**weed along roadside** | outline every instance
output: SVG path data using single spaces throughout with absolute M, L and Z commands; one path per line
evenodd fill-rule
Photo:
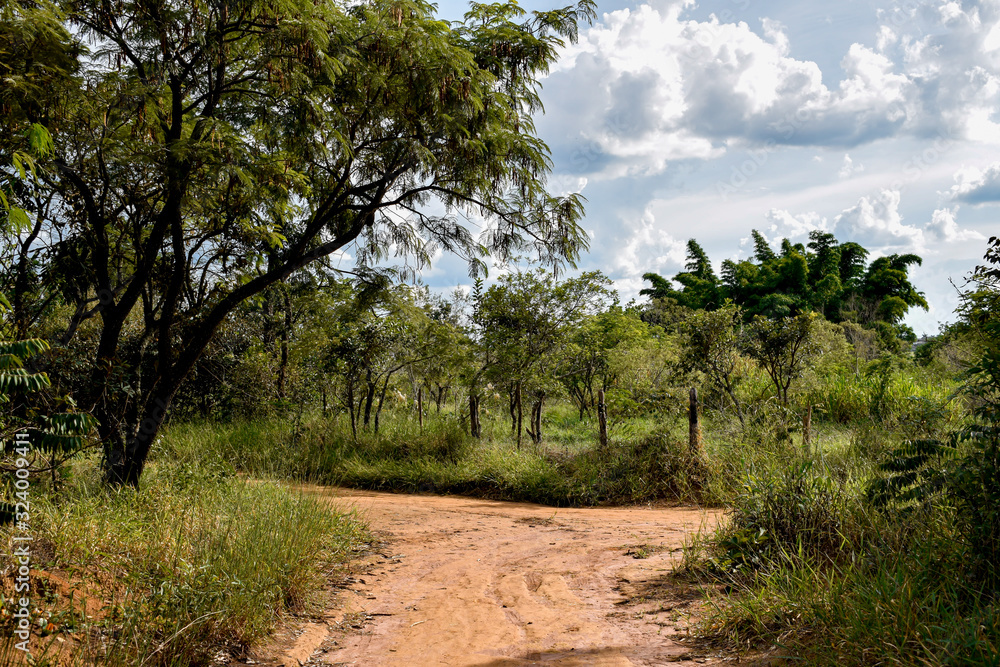
M 328 605 L 328 581 L 371 544 L 371 538 L 361 521 L 275 482 L 248 483 L 220 468 L 160 459 L 153 463 L 141 489 L 112 491 L 102 484 L 94 461 L 79 461 L 58 490 L 37 487 L 32 494 L 31 635 L 25 652 L 17 635 L 5 634 L 0 655 L 1 664 L 96 665 L 216 665 L 223 656 L 246 657 L 282 623 L 317 612 Z M 16 572 L 8 566 L 3 574 L 4 616 L 9 624 Z M 17 536 L 16 529 L 7 529 L 3 538 L 9 546 Z

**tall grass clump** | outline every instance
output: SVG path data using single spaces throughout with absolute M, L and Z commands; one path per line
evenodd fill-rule
M 933 396 L 914 396 L 894 404 L 891 420 L 884 413 L 850 445 L 837 477 L 827 460 L 772 459 L 767 475 L 754 477 L 734 499 L 729 522 L 714 536 L 699 571 L 730 586 L 735 595 L 706 620 L 704 632 L 735 646 L 775 647 L 778 652 L 815 665 L 999 665 L 1000 661 L 1000 351 L 1000 318 L 993 318 L 984 355 L 966 371 L 956 403 L 970 408 L 958 425 L 952 409 Z
M 455 493 L 489 498 L 536 502 L 559 506 L 641 502 L 657 499 L 698 498 L 704 481 L 694 479 L 683 437 L 672 435 L 669 425 L 660 427 L 642 422 L 632 429 L 615 429 L 608 447 L 600 448 L 595 436 L 571 447 L 559 437 L 540 446 L 525 441 L 519 449 L 507 434 L 478 440 L 466 434 L 457 419 L 427 419 L 422 429 L 413 419 L 386 419 L 377 433 L 361 430 L 355 436 L 344 419 L 318 417 L 304 422 L 296 431 L 281 421 L 236 422 L 229 424 L 191 423 L 171 426 L 164 440 L 164 451 L 181 461 L 193 460 L 207 452 L 234 465 L 237 470 L 253 476 L 265 476 L 388 491 Z
M 160 461 L 149 468 L 140 491 L 125 488 L 112 491 L 99 482 L 94 465 L 80 473 L 71 489 L 33 499 L 35 540 L 50 553 L 45 568 L 97 595 L 98 611 L 89 618 L 66 607 L 72 603 L 55 595 L 38 613 L 53 620 L 54 633 L 72 630 L 77 664 L 142 665 L 207 665 L 223 649 L 237 657 L 269 632 L 284 613 L 306 611 L 317 599 L 328 570 L 346 559 L 367 537 L 360 524 L 348 516 L 333 512 L 327 504 L 273 483 L 243 481 L 229 472 L 223 464 L 168 463 Z M 94 600 L 85 608 L 94 611 Z M 50 653 L 60 646 L 51 643 Z

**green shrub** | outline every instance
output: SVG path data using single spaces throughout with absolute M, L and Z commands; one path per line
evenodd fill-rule
M 836 561 L 843 538 L 843 523 L 846 503 L 842 493 L 826 475 L 817 474 L 811 462 L 791 463 L 784 468 L 748 475 L 745 480 L 743 492 L 735 496 L 730 509 L 728 526 L 718 539 L 719 552 L 714 561 L 716 567 L 732 575 L 748 571 L 773 571 L 781 566 L 806 560 L 811 561 Z

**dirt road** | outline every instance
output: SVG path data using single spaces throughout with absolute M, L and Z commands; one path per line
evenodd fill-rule
M 385 549 L 349 580 L 340 597 L 348 612 L 300 636 L 298 661 L 314 664 L 377 666 L 515 667 L 524 665 L 577 666 L 613 666 L 714 663 L 718 660 L 674 640 L 685 632 L 687 611 L 699 601 L 690 589 L 683 592 L 663 580 L 686 541 L 698 530 L 714 525 L 720 515 L 691 508 L 617 508 L 567 509 L 448 496 L 390 494 L 337 489 L 320 491 L 339 509 L 354 508 L 386 542 Z

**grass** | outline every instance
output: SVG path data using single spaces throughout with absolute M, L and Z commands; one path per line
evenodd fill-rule
M 467 436 L 453 417 L 427 418 L 423 429 L 411 418 L 385 418 L 378 434 L 362 431 L 355 440 L 345 419 L 306 418 L 296 430 L 280 419 L 232 422 L 226 426 L 202 421 L 171 426 L 163 442 L 169 456 L 182 461 L 197 460 L 206 449 L 246 474 L 401 492 L 428 491 L 474 495 L 487 498 L 538 502 L 555 506 L 633 503 L 665 498 L 695 498 L 697 481 L 692 475 L 687 456 L 686 433 L 667 427 L 656 430 L 654 420 L 636 420 L 611 432 L 609 448 L 598 447 L 595 432 L 586 440 L 579 436 L 588 426 L 574 418 L 561 428 L 545 423 L 550 437 L 539 447 L 526 438 L 519 450 L 501 425 L 493 425 L 481 441 Z
M 113 492 L 100 484 L 94 462 L 80 462 L 71 483 L 59 494 L 39 486 L 32 500 L 35 568 L 47 575 L 32 574 L 34 619 L 47 619 L 45 635 L 31 638 L 37 661 L 54 660 L 59 649 L 73 647 L 75 664 L 138 665 L 208 665 L 221 648 L 237 656 L 269 633 L 284 613 L 306 613 L 318 600 L 327 572 L 350 558 L 356 548 L 369 539 L 361 524 L 349 516 L 332 512 L 327 504 L 274 483 L 249 482 L 235 476 L 224 463 L 207 458 L 200 463 L 166 461 L 162 456 L 146 473 L 140 493 L 127 488 Z M 10 664 L 16 654 L 11 637 L 0 650 L 0 662 Z M 9 545 L 10 529 L 3 536 Z
M 876 472 L 873 458 L 861 457 L 853 441 L 824 457 L 788 452 L 783 456 L 758 457 L 759 467 L 744 472 L 742 489 L 731 497 L 729 521 L 715 534 L 690 551 L 684 567 L 707 582 L 722 583 L 731 594 L 720 600 L 700 627 L 701 636 L 735 650 L 774 648 L 774 652 L 811 665 L 1000 665 L 1000 612 L 995 592 L 969 578 L 967 545 L 956 531 L 952 509 L 945 504 L 932 504 L 903 511 L 879 511 L 866 500 L 865 490 Z
M 88 590 L 101 590 L 101 613 L 93 616 L 56 586 L 40 615 L 50 620 L 49 637 L 75 637 L 80 664 L 205 665 L 220 648 L 237 655 L 269 632 L 281 613 L 306 613 L 325 571 L 341 562 L 368 537 L 356 522 L 272 482 L 245 482 L 244 478 L 309 481 L 391 491 L 455 493 L 560 506 L 635 503 L 666 499 L 730 506 L 730 521 L 687 560 L 689 570 L 733 592 L 703 624 L 703 634 L 732 648 L 775 646 L 811 664 L 1000 665 L 997 610 L 994 598 L 959 578 L 964 553 L 946 507 L 906 518 L 872 510 L 864 495 L 879 462 L 901 439 L 939 435 L 961 420 L 961 407 L 947 402 L 947 385 L 906 396 L 917 385 L 895 370 L 892 374 L 843 377 L 818 385 L 809 447 L 804 447 L 801 414 L 769 399 L 765 381 L 745 385 L 746 424 L 730 413 L 707 409 L 702 421 L 704 454 L 693 461 L 687 448 L 687 423 L 680 403 L 655 415 L 612 419 L 609 447 L 598 447 L 595 421 L 580 418 L 572 406 L 554 400 L 545 408 L 543 443 L 515 445 L 502 406 L 486 406 L 483 439 L 469 438 L 454 413 L 429 414 L 421 427 L 410 412 L 386 410 L 378 434 L 362 429 L 354 438 L 346 418 L 307 413 L 290 420 L 277 417 L 243 421 L 172 423 L 158 442 L 140 493 L 107 491 L 98 481 L 95 462 L 81 461 L 62 491 L 41 493 L 34 514 L 45 568 Z M 706 392 L 703 405 L 725 406 L 724 399 Z M 10 641 L 0 652 L 0 662 L 12 656 Z

